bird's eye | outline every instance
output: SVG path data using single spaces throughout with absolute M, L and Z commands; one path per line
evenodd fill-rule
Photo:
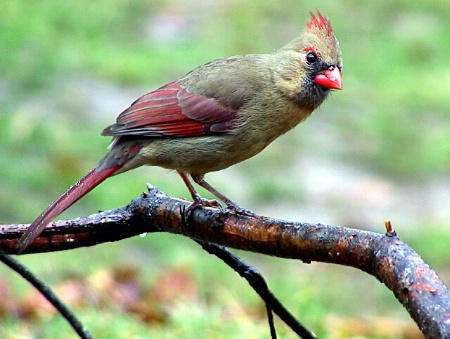
M 306 55 L 306 59 L 307 63 L 312 64 L 317 61 L 317 55 L 314 53 L 311 52 Z

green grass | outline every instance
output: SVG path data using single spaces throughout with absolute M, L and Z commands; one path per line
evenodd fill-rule
M 281 46 L 302 30 L 309 11 L 318 8 L 331 19 L 344 55 L 344 90 L 333 95 L 319 112 L 298 131 L 288 134 L 252 161 L 235 167 L 244 177 L 247 197 L 257 207 L 287 199 L 300 203 L 310 199 L 304 196 L 297 154 L 313 154 L 343 161 L 405 185 L 441 178 L 448 174 L 450 154 L 450 123 L 449 114 L 450 67 L 448 63 L 449 9 L 446 1 L 423 2 L 397 1 L 359 2 L 350 0 L 339 2 L 285 0 L 283 4 L 273 1 L 186 2 L 158 1 L 16 1 L 3 3 L 0 13 L 0 187 L 0 215 L 3 223 L 31 221 L 42 209 L 97 162 L 105 152 L 109 140 L 98 135 L 126 107 L 118 106 L 105 117 L 97 116 L 96 107 L 82 95 L 87 79 L 109 84 L 120 92 L 142 94 L 182 75 L 194 67 L 210 60 L 235 54 L 269 52 Z M 148 324 L 113 303 L 99 306 L 91 302 L 75 310 L 97 338 L 247 337 L 266 338 L 268 334 L 263 305 L 243 280 L 189 240 L 174 236 L 157 235 L 70 252 L 28 256 L 22 260 L 53 286 L 76 277 L 88 277 L 102 270 L 110 271 L 121 265 L 137 267 L 139 284 L 144 289 L 156 285 L 159 276 L 174 269 L 186 270 L 195 283 L 197 294 L 189 301 L 180 301 L 164 322 Z M 334 333 L 326 321 L 332 314 L 353 319 L 363 315 L 392 317 L 408 324 L 412 322 L 393 296 L 375 280 L 351 269 L 315 264 L 309 265 L 245 253 L 249 261 L 264 273 L 275 292 L 301 320 L 324 338 Z M 62 216 L 72 217 L 123 205 L 143 191 L 147 181 L 162 187 L 169 194 L 182 197 L 188 194 L 176 174 L 152 168 L 110 179 Z M 448 276 L 448 225 L 439 225 L 432 216 L 425 215 L 425 227 L 402 236 L 444 277 Z M 10 312 L 0 319 L 0 338 L 36 337 L 56 338 L 71 332 L 63 320 L 55 315 L 27 321 Z M 2 283 L 10 286 L 15 300 L 21 300 L 32 288 L 5 268 L 1 268 Z M 162 16 L 178 20 L 183 28 L 173 36 L 154 36 L 149 31 Z M 327 130 L 338 136 L 339 143 L 311 141 L 326 139 Z M 281 337 L 294 337 L 283 325 L 276 323 Z M 234 192 L 225 178 L 216 187 Z M 343 284 L 339 290 L 331 289 L 328 282 L 338 280 Z

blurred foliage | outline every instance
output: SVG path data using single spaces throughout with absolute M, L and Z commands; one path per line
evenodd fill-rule
M 401 0 L 372 2 L 351 0 L 336 2 L 286 0 L 282 1 L 128 1 L 124 0 L 98 1 L 13 0 L 3 3 L 0 18 L 0 210 L 2 222 L 18 222 L 32 219 L 52 200 L 98 161 L 109 141 L 97 134 L 137 96 L 181 76 L 194 67 L 213 59 L 241 53 L 266 53 L 280 47 L 298 34 L 308 17 L 307 10 L 318 8 L 331 19 L 344 55 L 344 90 L 333 95 L 302 131 L 312 131 L 308 137 L 292 132 L 269 148 L 265 155 L 237 167 L 245 176 L 235 175 L 233 187 L 246 187 L 251 200 L 262 204 L 279 200 L 291 189 L 291 200 L 301 201 L 302 183 L 292 185 L 294 161 L 294 154 L 314 152 L 358 166 L 400 182 L 419 182 L 448 175 L 450 162 L 450 67 L 449 63 L 450 9 L 447 1 L 415 2 Z M 97 337 L 159 337 L 266 337 L 268 333 L 263 316 L 244 316 L 261 310 L 261 304 L 249 289 L 241 290 L 243 282 L 188 241 L 171 236 L 151 235 L 146 238 L 81 251 L 29 257 L 24 261 L 51 281 L 65 280 L 67 272 L 86 274 L 120 261 L 131 262 L 142 270 L 144 279 L 154 279 L 155 272 L 170 267 L 181 267 L 190 270 L 201 291 L 192 305 L 173 316 L 169 323 L 148 328 L 131 316 L 123 316 L 120 309 L 103 308 L 99 319 L 97 310 L 86 307 L 79 311 Z M 387 291 L 372 280 L 350 270 L 325 269 L 322 265 L 301 266 L 276 259 L 261 260 L 259 256 L 248 256 L 271 277 L 275 292 L 312 328 L 318 329 L 320 338 L 334 332 L 324 321 L 331 313 L 354 317 L 361 311 L 361 300 L 365 301 L 364 311 L 382 315 L 389 311 L 401 320 L 409 321 L 406 314 Z M 152 168 L 109 179 L 110 184 L 99 187 L 68 212 L 74 217 L 94 208 L 110 208 L 124 204 L 143 189 L 145 180 L 155 181 L 169 194 L 185 196 L 187 192 L 177 177 Z M 428 259 L 440 267 L 448 267 L 448 231 L 425 233 L 411 233 L 408 240 Z M 68 329 L 61 318 L 43 319 L 43 337 L 55 338 Z M 18 337 L 23 329 L 23 323 L 12 317 L 1 321 L 1 337 Z M 374 288 L 356 304 L 349 293 L 360 286 L 362 278 Z M 343 281 L 343 291 L 327 290 L 330 278 Z M 217 188 L 229 186 L 219 174 Z M 238 314 L 224 322 L 224 315 L 231 310 Z M 237 313 L 236 304 L 249 309 Z M 25 283 L 14 280 L 13 285 L 25 287 Z M 287 330 L 279 325 L 284 337 L 289 337 Z M 268 181 L 262 181 L 261 168 Z M 12 274 L 3 270 L 3 276 Z

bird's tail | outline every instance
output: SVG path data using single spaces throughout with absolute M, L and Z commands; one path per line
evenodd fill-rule
M 102 162 L 89 172 L 49 206 L 29 227 L 19 240 L 17 247 L 20 253 L 24 251 L 28 245 L 32 243 L 39 235 L 47 225 L 50 222 L 77 201 L 101 183 L 120 169 L 124 165 L 118 165 L 107 168 L 103 168 L 99 166 Z
M 98 163 L 96 167 L 89 172 L 55 201 L 32 223 L 19 240 L 17 245 L 18 253 L 23 252 L 29 244 L 35 240 L 47 225 L 50 222 L 59 215 L 93 189 L 109 177 L 142 165 L 138 162 L 133 164 L 134 158 L 138 155 L 146 140 L 125 140 L 118 138 L 114 140 L 107 155 Z

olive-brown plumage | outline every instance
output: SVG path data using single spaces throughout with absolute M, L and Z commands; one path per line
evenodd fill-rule
M 31 225 L 19 241 L 18 247 L 21 252 L 39 235 L 48 223 L 96 186 L 109 177 L 143 165 L 154 165 L 178 171 L 186 184 L 194 200 L 191 208 L 208 202 L 200 198 L 190 182 L 188 176 L 219 198 L 230 208 L 239 209 L 237 205 L 205 182 L 203 178 L 206 173 L 223 169 L 256 155 L 275 139 L 291 129 L 311 114 L 325 100 L 331 89 L 342 89 L 342 62 L 340 48 L 328 20 L 318 12 L 307 23 L 304 33 L 282 48 L 271 54 L 241 55 L 213 61 L 197 68 L 181 78 L 141 97 L 117 117 L 116 123 L 106 128 L 101 135 L 114 137 L 107 155 L 86 175 L 46 209 Z

